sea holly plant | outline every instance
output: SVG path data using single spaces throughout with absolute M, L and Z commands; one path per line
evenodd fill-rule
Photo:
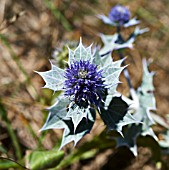
M 61 148 L 73 140 L 75 146 L 79 140 L 85 135 L 90 132 L 93 126 L 96 116 L 96 112 L 100 115 L 108 129 L 112 130 L 116 130 L 122 135 L 123 126 L 133 123 L 137 122 L 131 114 L 127 112 L 128 110 L 128 106 L 126 102 L 122 100 L 121 96 L 117 96 L 116 88 L 119 82 L 119 77 L 125 66 L 121 67 L 121 65 L 124 60 L 121 60 L 113 62 L 110 54 L 108 54 L 103 57 L 101 57 L 97 48 L 96 48 L 94 54 L 92 51 L 92 46 L 87 47 L 87 48 L 83 46 L 81 39 L 78 47 L 74 50 L 68 49 L 69 51 L 67 67 L 68 68 L 62 69 L 56 66 L 51 63 L 51 70 L 44 72 L 37 72 L 44 80 L 46 84 L 44 87 L 53 90 L 54 92 L 61 91 L 61 95 L 56 99 L 56 103 L 48 109 L 49 113 L 48 117 L 44 125 L 41 130 L 54 129 L 64 129 L 62 141 L 60 149 Z
M 127 27 L 135 25 L 140 23 L 140 21 L 135 18 L 137 17 L 135 17 L 131 19 L 130 20 L 131 14 L 128 8 L 121 5 L 117 5 L 113 7 L 110 12 L 108 17 L 104 15 L 98 15 L 99 18 L 106 24 L 108 24 L 112 26 L 120 26 Z
M 137 36 L 142 34 L 148 31 L 149 29 L 147 28 L 141 29 L 137 26 L 133 32 L 133 33 L 130 34 L 127 39 L 124 39 L 121 34 L 121 30 L 123 27 L 125 28 L 136 25 L 140 23 L 140 21 L 135 18 L 130 19 L 131 15 L 129 9 L 121 5 L 116 5 L 116 6 L 112 8 L 108 16 L 108 17 L 104 15 L 98 15 L 98 19 L 99 18 L 106 24 L 108 24 L 114 27 L 116 27 L 117 31 L 118 32 L 113 35 L 108 35 L 100 34 L 100 36 L 104 44 L 103 48 L 100 50 L 100 54 L 103 55 L 114 50 L 116 50 L 124 48 L 133 48 L 133 44 Z
M 156 142 L 160 142 L 157 137 L 152 128 L 155 123 L 155 121 L 166 128 L 166 123 L 156 118 L 158 116 L 153 116 L 152 111 L 156 111 L 156 105 L 155 98 L 153 93 L 154 91 L 153 80 L 154 72 L 149 72 L 149 65 L 145 59 L 143 61 L 143 73 L 142 82 L 140 86 L 136 91 L 131 83 L 131 79 L 128 71 L 126 67 L 124 69 L 124 74 L 130 89 L 130 98 L 128 97 L 122 96 L 122 99 L 126 102 L 128 106 L 128 112 L 132 114 L 135 119 L 141 123 L 130 124 L 126 125 L 121 131 L 124 136 L 114 137 L 117 143 L 117 146 L 124 146 L 122 145 L 128 146 L 135 156 L 137 153 L 137 148 L 136 141 L 138 136 L 149 136 L 153 138 Z M 101 56 L 103 56 L 114 51 L 118 54 L 122 61 L 125 58 L 123 53 L 125 48 L 132 48 L 136 37 L 148 31 L 148 28 L 142 29 L 136 27 L 133 33 L 129 35 L 127 40 L 124 39 L 121 33 L 121 28 L 135 25 L 140 22 L 129 18 L 131 15 L 129 11 L 125 6 L 118 5 L 114 7 L 110 10 L 109 17 L 102 15 L 98 15 L 105 23 L 116 27 L 116 34 L 112 35 L 108 35 L 100 34 L 100 36 L 103 42 L 103 48 L 99 51 Z M 166 143 L 164 139 L 161 143 Z M 122 64 L 125 65 L 125 61 L 123 61 Z M 167 135 L 164 135 L 165 140 Z M 131 22 L 132 24 L 128 24 Z M 154 122 L 154 118 L 156 119 Z

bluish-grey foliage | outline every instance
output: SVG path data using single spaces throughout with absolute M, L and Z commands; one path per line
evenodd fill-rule
M 137 94 L 139 103 L 139 107 L 134 116 L 137 120 L 139 120 L 143 122 L 142 129 L 142 135 L 150 135 L 156 139 L 157 141 L 157 138 L 152 129 L 151 126 L 152 125 L 154 124 L 153 118 L 151 116 L 150 111 L 155 110 L 156 110 L 156 104 L 154 94 L 153 95 L 154 90 L 153 81 L 153 77 L 154 73 L 148 71 L 148 66 L 146 60 L 143 60 L 143 75 L 142 82 L 141 86 L 137 89 Z
M 135 156 L 137 155 L 137 149 L 136 140 L 139 135 L 140 135 L 141 131 L 141 125 L 142 127 L 141 123 L 137 124 L 127 125 L 129 126 L 125 128 L 123 133 L 124 135 L 124 137 L 116 137 L 115 139 L 117 143 L 117 147 L 124 146 L 125 146 L 129 147 L 131 151 L 132 151 Z
M 65 80 L 64 76 L 64 72 L 63 69 L 61 69 L 51 63 L 51 70 L 44 72 L 36 72 L 41 76 L 42 76 L 46 84 L 44 87 L 45 88 L 47 88 L 53 90 L 54 92 L 56 91 L 63 90 L 63 83 Z
M 97 15 L 99 19 L 100 18 L 105 24 L 108 24 L 112 26 L 117 26 L 119 25 L 115 22 L 111 20 L 110 19 L 110 18 L 104 15 Z M 123 24 L 124 27 L 128 27 L 139 24 L 141 22 L 135 18 L 137 17 L 135 17 L 131 19 L 127 22 Z
M 133 33 L 129 36 L 127 40 L 123 40 L 119 33 L 115 33 L 114 35 L 108 35 L 100 34 L 101 40 L 102 40 L 104 45 L 103 46 L 101 50 L 100 49 L 100 54 L 102 55 L 112 51 L 115 50 L 117 50 L 127 48 L 133 48 L 133 44 L 137 36 L 138 36 L 148 31 L 149 29 L 147 28 L 141 29 L 138 27 L 136 27 Z
M 100 116 L 107 126 L 109 130 L 115 130 L 117 131 L 123 136 L 122 130 L 124 126 L 128 125 L 129 124 L 137 123 L 137 122 L 133 116 L 129 113 L 128 112 L 128 104 L 124 101 L 123 101 L 121 97 L 113 97 L 109 105 L 105 107 L 101 108 Z
M 150 113 L 150 111 L 155 110 L 156 108 L 155 102 L 155 98 L 153 93 L 154 89 L 153 82 L 153 77 L 154 73 L 153 72 L 149 72 L 148 67 L 146 60 L 143 60 L 143 73 L 142 82 L 140 86 L 135 93 L 135 100 L 137 100 L 132 102 L 134 102 L 136 106 L 134 111 L 133 114 L 134 119 L 142 123 L 131 124 L 133 125 L 128 125 L 128 127 L 124 129 L 123 133 L 125 138 L 119 137 L 116 138 L 117 144 L 117 146 L 124 146 L 122 145 L 128 146 L 135 156 L 136 154 L 137 156 L 137 151 L 136 140 L 139 135 L 145 136 L 148 135 L 152 136 L 154 139 L 158 141 L 157 137 L 154 132 L 151 126 L 155 123 L 154 122 L 153 119 Z M 130 106 L 129 108 L 129 112 L 131 112 L 130 110 Z

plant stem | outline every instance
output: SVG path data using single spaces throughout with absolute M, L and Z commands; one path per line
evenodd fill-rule
M 128 85 L 130 89 L 133 88 L 130 77 L 129 73 L 127 69 L 128 68 L 124 68 L 124 75 L 127 81 Z M 118 40 L 116 41 L 121 41 L 119 42 L 124 41 L 122 36 L 121 33 L 121 27 L 119 26 L 116 27 L 116 31 L 118 34 Z M 123 53 L 122 50 L 117 50 L 118 52 L 118 56 L 119 54 L 120 59 L 124 59 L 125 58 Z M 124 60 L 122 64 L 124 67 L 126 65 Z
M 131 79 L 128 71 L 127 68 L 124 68 L 124 75 L 128 84 L 128 85 L 130 89 L 133 88 L 131 81 Z M 124 56 L 121 50 L 118 50 L 118 52 L 120 59 L 124 59 Z M 122 64 L 124 67 L 126 65 L 124 60 Z
M 22 165 L 18 162 L 17 162 L 14 160 L 10 158 L 0 157 L 0 160 L 7 160 L 3 162 L 5 163 L 2 163 L 1 161 L 0 168 L 5 169 L 15 168 L 19 168 L 27 170 L 31 170 Z
M 124 75 L 125 77 L 130 90 L 130 93 L 133 100 L 137 103 L 139 103 L 137 95 L 135 90 L 131 82 L 130 74 L 129 73 L 126 67 L 124 69 Z M 118 26 L 117 25 L 116 30 L 118 34 L 118 38 L 119 37 L 117 41 L 119 41 L 119 43 L 123 43 L 125 42 L 120 32 L 121 32 L 121 28 L 122 27 Z M 125 58 L 123 53 L 121 49 L 118 49 L 120 50 L 116 50 L 118 51 L 118 56 L 119 54 L 120 59 L 124 59 Z M 127 65 L 125 63 L 125 61 L 123 61 L 122 66 L 123 66 Z

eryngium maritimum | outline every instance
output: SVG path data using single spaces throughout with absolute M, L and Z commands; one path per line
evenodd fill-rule
M 116 6 L 112 8 L 109 14 L 109 16 L 110 20 L 119 24 L 120 26 L 128 22 L 130 18 L 130 14 L 131 15 L 129 10 L 125 7 L 120 5 L 116 5 Z
M 77 104 L 78 106 L 86 108 L 88 105 L 92 105 L 99 106 L 100 103 L 102 99 L 102 97 L 101 97 L 104 90 L 105 86 L 103 83 L 102 70 L 99 71 L 97 68 L 97 65 L 93 64 L 88 60 L 87 61 L 79 60 L 81 61 L 76 61 L 70 65 L 70 67 L 66 69 L 65 73 L 65 77 L 66 79 L 64 85 L 65 91 L 65 95 L 67 96 Z
M 92 54 L 91 46 L 85 48 L 80 40 L 78 47 L 74 51 L 68 48 L 69 52 L 68 61 L 68 66 L 66 69 L 62 69 L 56 66 L 51 63 L 51 70 L 44 72 L 36 72 L 41 75 L 45 82 L 46 83 L 44 87 L 53 90 L 54 92 L 59 91 L 64 91 L 64 97 L 69 99 L 70 103 L 69 102 L 69 107 L 76 105 L 81 109 L 86 109 L 91 107 L 100 109 L 100 107 L 105 104 L 101 102 L 105 101 L 107 102 L 111 98 L 110 96 L 116 93 L 116 88 L 119 82 L 119 76 L 121 72 L 124 68 L 120 67 L 122 60 L 120 61 L 113 62 L 110 54 L 106 55 L 103 57 L 100 56 L 98 51 Z M 110 94 L 109 98 L 105 98 L 107 93 L 111 93 Z

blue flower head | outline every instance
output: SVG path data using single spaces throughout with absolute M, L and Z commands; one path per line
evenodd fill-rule
M 127 27 L 139 24 L 139 22 L 135 17 L 131 19 L 130 20 L 131 14 L 128 8 L 125 7 L 121 5 L 117 5 L 113 7 L 109 13 L 109 16 L 108 17 L 104 15 L 98 15 L 98 19 L 99 17 L 103 22 L 112 26 L 117 26 L 115 27 L 120 26 Z
M 115 22 L 121 26 L 122 25 L 128 22 L 130 18 L 130 14 L 131 15 L 129 10 L 125 7 L 120 5 L 116 5 L 116 6 L 112 8 L 109 14 L 109 17 L 111 21 Z
M 65 80 L 64 84 L 65 92 L 65 96 L 67 96 L 77 104 L 78 106 L 86 108 L 88 105 L 92 105 L 99 106 L 100 103 L 102 99 L 102 94 L 104 90 L 105 87 L 102 74 L 102 70 L 98 70 L 97 65 L 94 64 L 89 61 L 91 60 L 79 60 L 81 61 L 76 61 L 71 64 L 69 68 L 66 69 L 65 74 Z

